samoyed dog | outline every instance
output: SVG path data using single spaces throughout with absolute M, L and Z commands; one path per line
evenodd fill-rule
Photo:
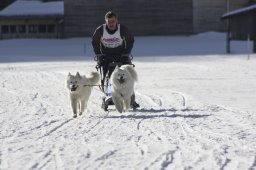
M 71 75 L 69 72 L 66 83 L 66 87 L 68 88 L 70 95 L 71 104 L 73 112 L 73 117 L 76 118 L 77 116 L 77 114 L 82 115 L 82 114 L 87 107 L 87 103 L 89 99 L 93 86 L 97 84 L 100 78 L 100 77 L 99 73 L 95 72 L 91 72 L 91 75 L 87 77 L 85 75 L 83 76 L 80 75 L 78 71 L 76 74 L 77 75 Z
M 131 98 L 131 97 L 134 93 L 134 85 L 138 78 L 137 79 L 137 74 L 133 66 L 129 65 L 123 65 L 120 67 L 116 66 L 110 78 L 111 87 L 112 95 L 112 99 L 118 112 L 123 113 L 121 112 L 126 111 L 130 108 Z

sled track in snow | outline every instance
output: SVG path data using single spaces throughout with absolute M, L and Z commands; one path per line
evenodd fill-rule
M 55 128 L 53 128 L 48 132 L 42 136 L 37 139 L 38 140 L 42 139 L 43 138 L 48 136 L 59 129 L 63 126 L 70 122 L 71 121 L 75 119 L 69 119 L 65 121 L 59 125 L 54 127 Z
M 31 170 L 38 169 L 42 169 L 50 162 L 52 158 L 50 157 L 52 157 L 52 153 L 51 151 L 47 151 L 47 152 L 40 157 L 39 157 L 38 161 L 37 161 L 31 165 L 27 165 L 31 167 L 27 169 Z
M 157 94 L 159 93 L 148 95 L 149 94 L 145 94 L 136 91 L 137 96 L 141 97 L 142 98 L 141 101 L 143 103 L 147 103 L 150 108 L 150 104 L 151 106 L 151 108 L 158 109 L 164 109 L 168 110 L 169 109 L 171 111 L 176 109 L 174 108 L 185 109 L 186 109 L 188 105 L 188 101 L 185 94 L 175 91 L 170 91 L 166 94 Z M 166 101 L 166 99 L 168 99 L 171 101 Z
M 187 100 L 186 95 L 180 92 L 173 91 L 172 93 L 175 94 L 177 94 L 181 96 L 183 100 L 182 102 L 182 106 L 185 108 L 187 108 Z
M 24 74 L 8 74 L 1 83 L 3 99 L 1 103 L 4 107 L 0 109 L 0 113 L 4 120 L 0 122 L 3 127 L 1 134 L 2 146 L 0 152 L 1 161 L 0 167 L 15 169 L 120 169 L 181 169 L 248 169 L 252 170 L 256 168 L 255 114 L 235 110 L 227 107 L 215 105 L 205 105 L 190 96 L 178 91 L 162 89 L 151 91 L 152 87 L 147 86 L 136 94 L 136 100 L 142 106 L 135 111 L 130 111 L 120 114 L 114 109 L 110 109 L 110 112 L 105 112 L 100 108 L 101 94 L 98 90 L 94 90 L 91 97 L 88 112 L 75 119 L 71 118 L 72 112 L 64 84 L 66 67 L 59 71 L 50 72 L 45 69 L 37 71 L 33 68 L 24 68 Z M 36 83 L 32 84 L 28 80 L 37 79 Z M 12 67 L 7 71 L 16 71 Z M 20 85 L 14 82 L 21 82 Z M 85 69 L 84 65 L 80 68 Z M 73 68 L 73 65 L 67 68 Z

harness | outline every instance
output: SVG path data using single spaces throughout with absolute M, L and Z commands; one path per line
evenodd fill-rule
M 120 66 L 124 64 L 121 62 L 112 62 L 110 63 L 109 63 L 107 67 L 108 67 L 108 69 L 107 74 L 106 72 L 104 76 L 103 69 L 103 65 L 96 65 L 96 70 L 100 72 L 101 80 L 101 84 L 99 85 L 91 85 L 94 86 L 99 86 L 99 88 L 102 92 L 106 94 L 107 90 L 107 87 L 112 85 L 110 84 L 109 83 L 108 81 L 107 84 L 105 84 L 106 76 L 108 79 L 107 78 L 107 82 L 112 72 L 117 65 L 120 67 Z M 133 58 L 133 56 L 131 55 L 129 57 L 131 61 Z M 98 60 L 97 56 L 95 56 L 94 60 L 96 61 Z M 134 67 L 136 66 L 133 64 L 128 64 L 131 65 Z M 115 57 L 112 58 L 115 60 Z M 106 90 L 104 89 L 106 86 Z

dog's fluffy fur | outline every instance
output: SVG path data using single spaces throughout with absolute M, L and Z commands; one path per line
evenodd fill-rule
M 87 107 L 87 103 L 91 93 L 93 86 L 97 84 L 100 78 L 99 73 L 95 72 L 91 72 L 91 75 L 87 77 L 85 75 L 83 76 L 80 75 L 78 71 L 76 74 L 77 75 L 71 75 L 70 72 L 67 78 L 66 86 L 68 89 L 70 94 L 71 104 L 73 112 L 73 117 L 77 117 L 77 114 L 82 115 L 82 114 Z
M 129 65 L 124 65 L 120 67 L 117 66 L 113 72 L 110 78 L 112 95 L 112 99 L 118 112 L 123 113 L 121 112 L 126 111 L 130 108 L 131 98 L 131 97 L 134 93 L 134 85 L 137 80 L 137 74 L 133 66 Z

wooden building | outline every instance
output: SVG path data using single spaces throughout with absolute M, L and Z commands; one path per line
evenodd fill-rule
M 91 36 L 97 27 L 104 22 L 104 16 L 107 11 L 112 10 L 118 14 L 119 22 L 127 26 L 135 35 L 166 35 L 187 34 L 191 34 L 193 31 L 193 19 L 192 0 L 161 0 L 160 2 L 155 0 L 112 0 L 102 1 L 80 0 L 75 1 L 71 0 L 64 0 L 65 20 L 65 37 L 82 36 Z
M 253 52 L 256 53 L 256 4 L 254 5 L 253 5 L 235 10 L 227 13 L 222 16 L 222 19 L 228 20 L 227 29 L 227 53 L 230 53 L 230 41 L 233 40 L 252 40 L 254 43 L 253 48 Z
M 62 2 L 55 2 L 43 3 L 39 1 L 17 1 L 12 4 L 0 12 L 0 39 L 13 38 L 59 38 L 63 37 L 63 33 L 64 3 Z
M 247 5 L 249 0 L 192 0 L 193 2 L 193 32 L 196 33 L 211 31 L 222 31 L 220 32 L 226 31 L 226 22 L 220 19 L 221 16 L 228 11 L 235 10 L 244 6 Z
M 119 16 L 119 21 L 124 24 L 136 35 L 178 35 L 180 34 L 184 35 L 209 31 L 225 31 L 225 22 L 220 20 L 221 15 L 228 10 L 233 10 L 245 5 L 248 4 L 248 0 L 238 0 L 234 1 L 228 0 L 164 0 L 157 1 L 153 0 L 115 0 L 101 1 L 79 0 L 74 1 L 72 0 L 64 0 L 65 18 L 65 37 L 82 36 L 91 36 L 98 25 L 104 23 L 104 16 L 107 11 L 112 10 L 116 11 Z
M 65 0 L 61 1 L 44 3 L 39 1 L 20 0 L 15 2 L 0 12 L 0 38 L 17 38 L 21 37 L 38 38 L 51 38 L 72 37 L 91 36 L 96 28 L 104 22 L 104 16 L 107 11 L 112 10 L 117 12 L 120 23 L 126 25 L 134 35 L 138 36 L 151 35 L 186 35 L 209 31 L 226 31 L 226 22 L 220 19 L 221 15 L 229 10 L 233 10 L 245 6 L 250 0 L 238 0 L 234 1 L 228 0 L 162 0 L 158 1 L 153 0 L 116 0 L 100 1 L 78 0 Z M 58 4 L 58 7 L 52 4 Z

